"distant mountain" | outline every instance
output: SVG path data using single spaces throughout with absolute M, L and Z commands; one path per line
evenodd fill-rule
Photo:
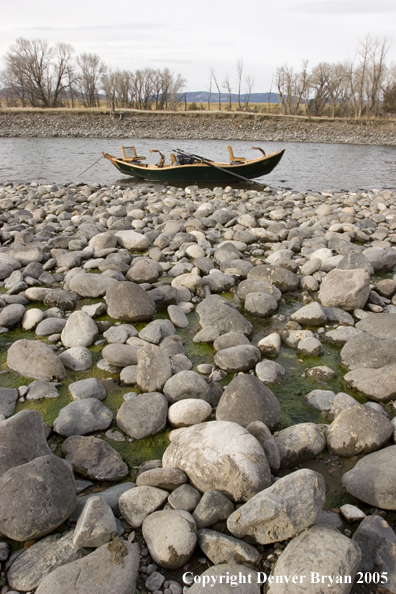
M 280 96 L 276 93 L 252 93 L 249 102 L 252 103 L 281 103 Z M 196 92 L 186 92 L 186 102 L 207 103 L 208 101 L 208 97 L 209 93 L 206 91 L 200 91 Z M 229 103 L 229 97 L 227 93 L 220 93 L 220 103 Z M 211 93 L 210 103 L 219 103 L 219 93 Z M 235 93 L 231 93 L 231 99 L 232 103 L 238 103 L 238 95 Z M 247 97 L 247 94 L 241 94 L 240 100 L 243 105 Z

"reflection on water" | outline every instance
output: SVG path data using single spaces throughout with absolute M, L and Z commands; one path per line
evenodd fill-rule
M 122 175 L 106 160 L 101 160 L 83 174 L 78 175 L 100 158 L 102 150 L 120 156 L 120 145 L 135 145 L 138 153 L 148 156 L 146 162 L 157 162 L 158 154 L 150 153 L 150 149 L 158 149 L 165 153 L 168 163 L 170 152 L 176 148 L 195 153 L 211 159 L 223 161 L 229 160 L 226 146 L 229 141 L 209 140 L 98 139 L 64 138 L 37 139 L 31 138 L 1 138 L 0 143 L 0 181 L 54 183 L 99 183 L 109 185 L 117 183 L 133 183 L 133 179 Z M 299 191 L 350 191 L 391 188 L 396 190 L 396 146 L 375 146 L 307 143 L 268 142 L 260 144 L 267 154 L 286 148 L 286 153 L 277 168 L 270 174 L 259 179 L 274 189 L 288 188 Z M 249 158 L 257 158 L 257 151 L 251 150 L 252 141 L 231 141 L 235 154 Z

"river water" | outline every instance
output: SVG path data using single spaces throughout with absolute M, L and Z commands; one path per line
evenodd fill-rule
M 0 138 L 0 182 L 29 183 L 33 181 L 41 183 L 100 183 L 104 185 L 123 183 L 134 184 L 133 178 L 121 175 L 107 160 L 101 159 L 86 172 L 81 173 L 100 158 L 102 150 L 120 157 L 120 145 L 128 146 L 135 145 L 139 155 L 147 155 L 147 162 L 158 162 L 158 156 L 149 149 L 158 149 L 165 153 L 168 162 L 171 149 L 179 148 L 215 160 L 228 161 L 227 141 L 211 140 L 133 139 L 59 138 L 38 139 L 32 138 Z M 286 148 L 284 157 L 272 173 L 258 180 L 275 189 L 292 189 L 298 191 L 353 191 L 377 189 L 396 189 L 396 146 L 381 146 L 305 143 L 267 142 L 260 144 L 267 154 Z M 238 157 L 254 158 L 258 156 L 257 151 L 251 150 L 252 142 L 231 141 L 234 153 Z

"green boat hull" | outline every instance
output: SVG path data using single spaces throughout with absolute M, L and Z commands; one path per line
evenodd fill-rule
M 270 173 L 277 165 L 281 159 L 285 151 L 283 150 L 276 153 L 261 158 L 238 164 L 233 164 L 223 163 L 212 166 L 200 163 L 189 165 L 166 166 L 162 167 L 152 166 L 144 166 L 133 163 L 129 163 L 121 159 L 103 153 L 117 168 L 121 173 L 141 179 L 163 182 L 178 183 L 228 183 L 240 181 L 234 174 L 250 179 L 254 179 Z

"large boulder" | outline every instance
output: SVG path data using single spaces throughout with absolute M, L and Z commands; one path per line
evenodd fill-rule
M 7 418 L 13 414 L 15 408 L 16 402 L 19 396 L 18 390 L 14 388 L 4 388 L 0 387 L 0 414 Z
M 0 477 L 10 469 L 19 466 L 26 464 L 36 458 L 49 455 L 52 453 L 47 443 L 46 438 L 43 421 L 39 412 L 34 410 L 23 410 L 11 417 L 10 419 L 0 422 Z
M 168 408 L 168 402 L 164 395 L 158 392 L 150 392 L 131 398 L 123 403 L 117 413 L 117 425 L 126 433 L 135 439 L 141 439 L 158 433 L 164 429 L 166 425 Z
M 208 390 L 208 385 L 204 378 L 196 372 L 188 370 L 182 370 L 174 375 L 165 383 L 163 391 L 170 404 L 172 404 L 185 399 L 198 399 L 207 400 Z
M 117 231 L 115 235 L 117 239 L 119 244 L 124 248 L 128 249 L 132 251 L 144 251 L 148 248 L 150 243 L 148 238 L 143 234 L 133 230 L 120 230 L 122 231 Z
M 231 373 L 246 371 L 253 368 L 261 360 L 261 354 L 258 348 L 252 345 L 238 345 L 240 346 L 235 346 L 218 351 L 214 358 L 214 362 L 219 368 Z
M 220 399 L 216 412 L 216 419 L 219 421 L 231 421 L 246 427 L 252 422 L 257 421 L 261 421 L 271 428 L 275 427 L 279 423 L 281 410 L 279 402 L 271 391 L 254 376 L 246 374 L 241 374 L 234 378 L 225 389 Z
M 251 536 L 260 544 L 267 544 L 292 538 L 313 524 L 317 519 L 323 508 L 325 500 L 325 481 L 321 475 L 309 469 L 301 469 L 278 480 L 271 486 L 259 493 L 238 509 L 228 518 L 227 523 L 228 530 L 235 536 L 239 538 Z
M 324 307 L 338 307 L 347 311 L 362 308 L 366 305 L 370 294 L 370 276 L 366 269 L 360 268 L 353 270 L 346 270 L 334 269 L 326 275 L 321 285 L 318 295 L 318 299 Z
M 386 443 L 393 433 L 393 425 L 384 414 L 365 406 L 358 404 L 342 411 L 328 428 L 327 433 L 327 442 L 329 450 L 335 455 L 349 457 L 361 454 L 367 454 L 379 449 Z
M 155 303 L 151 296 L 137 284 L 127 281 L 123 281 L 117 283 L 109 288 L 106 293 L 107 308 L 107 312 L 109 316 L 115 319 L 130 322 L 137 322 L 151 319 L 156 310 Z
M 98 329 L 96 324 L 90 316 L 82 310 L 78 310 L 73 312 L 68 319 L 65 326 L 62 331 L 61 336 L 61 341 L 65 347 L 87 347 L 93 344 L 98 334 Z
M 48 536 L 38 541 L 24 551 L 13 563 L 7 573 L 7 579 L 9 584 L 12 589 L 24 592 L 34 590 L 44 578 L 58 567 L 76 560 L 83 556 L 83 550 L 73 544 L 73 530 L 70 530 L 62 535 L 56 534 Z
M 211 295 L 197 305 L 196 310 L 199 316 L 201 327 L 209 326 L 213 326 L 220 332 L 230 332 L 232 331 L 239 332 L 248 336 L 253 333 L 253 328 L 250 322 L 230 303 L 223 298 L 217 295 Z
M 177 468 L 185 472 L 194 486 L 201 491 L 213 490 L 219 490 L 236 501 L 246 501 L 270 484 L 270 471 L 263 449 L 257 440 L 238 424 L 224 421 L 216 421 L 199 424 L 182 430 L 173 440 L 165 452 L 162 461 L 164 468 Z
M 272 576 L 273 580 L 268 589 L 268 594 L 318 594 L 318 592 L 327 592 L 337 594 L 349 594 L 361 560 L 361 552 L 358 545 L 335 529 L 322 525 L 318 525 L 310 528 L 298 536 L 289 543 L 279 558 Z M 286 583 L 285 576 L 296 576 L 296 581 L 291 580 Z M 341 579 L 337 584 L 337 578 Z
M 14 371 L 23 376 L 34 379 L 50 381 L 52 378 L 63 379 L 66 374 L 64 366 L 49 345 L 37 340 L 30 340 L 23 339 L 15 341 L 7 352 L 7 366 Z
M 357 390 L 372 400 L 380 402 L 385 402 L 396 397 L 396 363 L 386 366 L 375 369 L 369 368 L 359 368 L 349 372 L 344 377 L 344 381 L 349 385 Z
M 165 503 L 168 497 L 168 492 L 163 489 L 151 486 L 143 485 L 128 490 L 121 494 L 119 501 L 120 511 L 122 515 L 132 528 L 140 528 L 145 518 L 154 512 Z
M 100 481 L 113 481 L 120 480 L 126 477 L 129 471 L 127 466 L 118 452 L 107 443 L 101 439 L 92 436 L 88 437 L 75 435 L 67 438 L 62 445 L 62 451 L 65 455 L 66 460 L 68 460 L 78 472 L 90 478 Z
M 341 358 L 341 363 L 350 370 L 365 368 L 369 368 L 374 369 L 384 367 L 388 365 L 396 364 L 396 340 L 392 339 L 382 339 L 367 333 L 362 333 L 348 341 L 343 347 L 340 354 Z
M 0 478 L 0 499 L 2 503 L 0 510 L 0 532 L 7 537 L 19 541 L 36 539 L 49 533 L 65 521 L 73 512 L 76 502 L 76 490 L 74 477 L 69 463 L 51 454 L 47 456 L 42 456 L 24 464 L 10 469 Z
M 346 490 L 358 499 L 370 505 L 384 509 L 396 510 L 396 444 L 373 453 L 371 453 L 359 460 L 353 469 L 344 474 L 342 481 Z
M 281 460 L 280 465 L 284 468 L 289 468 L 297 465 L 305 461 L 313 459 L 325 449 L 326 445 L 326 439 L 322 430 L 314 423 L 300 423 L 295 425 L 285 428 L 274 435 L 274 440 L 278 447 Z
M 72 402 L 60 410 L 58 417 L 54 420 L 53 427 L 55 432 L 65 437 L 73 435 L 83 435 L 94 431 L 107 429 L 111 424 L 113 417 L 113 413 L 98 400 L 94 398 L 79 400 Z
M 171 364 L 168 356 L 160 347 L 153 344 L 149 344 L 138 351 L 137 356 L 137 384 L 143 391 L 154 392 L 162 390 L 166 382 L 171 378 L 172 374 Z
M 153 561 L 161 567 L 169 569 L 176 569 L 185 565 L 190 558 L 195 548 L 197 541 L 196 526 L 193 518 L 188 512 L 181 510 L 166 510 L 155 512 L 147 517 L 144 521 L 142 527 L 143 536 L 148 548 Z
M 113 285 L 117 284 L 117 281 L 113 278 L 105 274 L 87 274 L 82 271 L 80 273 L 74 276 L 70 281 L 69 285 L 70 289 L 82 297 L 89 298 L 97 298 L 105 295 L 107 290 Z
M 268 264 L 260 264 L 249 271 L 247 278 L 250 279 L 255 279 L 267 282 L 276 286 L 282 293 L 296 290 L 299 286 L 300 282 L 299 276 L 289 270 L 280 266 Z
M 396 313 L 373 313 L 366 316 L 356 324 L 356 328 L 382 339 L 387 339 L 396 338 Z
M 116 539 L 110 543 L 102 546 L 83 558 L 58 568 L 44 579 L 36 590 L 36 594 L 108 594 L 112 592 L 119 594 L 131 594 L 135 589 L 138 573 L 140 555 L 138 545 L 119 539 Z

